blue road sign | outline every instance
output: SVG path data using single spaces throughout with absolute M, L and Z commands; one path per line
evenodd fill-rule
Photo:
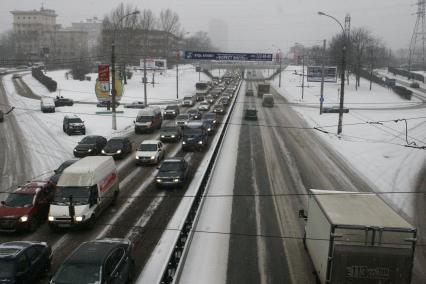
M 185 51 L 184 58 L 194 60 L 207 60 L 230 61 L 272 61 L 273 58 L 273 54 L 265 53 L 227 53 L 207 52 L 189 51 Z

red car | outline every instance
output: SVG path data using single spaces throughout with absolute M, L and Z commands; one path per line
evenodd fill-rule
M 38 226 L 44 222 L 47 218 L 51 201 L 53 200 L 55 187 L 53 183 L 49 182 L 37 182 L 28 183 L 9 194 L 5 201 L 1 201 L 0 210 L 0 232 L 4 232 L 27 231 L 32 232 L 36 230 Z

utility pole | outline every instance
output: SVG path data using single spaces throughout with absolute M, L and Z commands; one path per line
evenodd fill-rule
M 305 68 L 304 63 L 304 59 L 305 55 L 302 55 L 302 101 L 304 97 L 304 66 Z
M 326 46 L 326 41 L 324 38 L 323 43 L 323 52 L 322 65 L 322 69 L 321 74 L 322 72 L 321 85 L 320 102 L 320 115 L 322 114 L 323 110 L 324 92 L 324 82 L 325 64 Z
M 147 101 L 147 78 L 146 61 L 146 56 L 144 56 L 144 62 L 143 60 L 144 70 L 144 75 L 143 79 L 144 87 L 144 104 L 146 108 L 148 106 Z
M 116 122 L 116 92 L 117 94 L 115 80 L 116 80 L 115 63 L 115 43 L 113 38 L 112 47 L 111 65 L 112 77 L 112 88 L 111 92 L 112 96 L 111 98 L 112 106 L 112 129 L 115 130 L 117 129 Z
M 279 88 L 281 87 L 281 83 L 282 71 L 282 63 L 281 54 L 281 50 L 279 50 Z
M 371 92 L 372 88 L 372 84 L 373 68 L 373 52 L 374 46 L 371 46 L 370 53 L 370 82 L 369 89 Z
M 176 68 L 176 98 L 178 101 L 179 97 L 179 64 L 177 61 Z

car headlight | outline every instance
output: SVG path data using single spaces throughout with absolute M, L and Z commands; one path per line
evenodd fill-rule
M 175 138 L 175 135 L 171 135 L 171 138 Z
M 161 135 L 161 138 L 165 138 L 165 135 Z
M 115 152 L 118 154 L 119 154 L 123 151 L 120 149 Z
M 85 216 L 84 215 L 82 216 L 75 216 L 74 219 L 76 222 L 82 222 L 84 220 Z
M 156 179 L 157 182 L 161 182 L 162 180 L 159 178 Z
M 184 141 L 181 143 L 184 145 L 187 143 Z
M 203 141 L 199 141 L 198 144 L 202 145 L 203 143 Z
M 175 114 L 175 111 L 172 111 L 172 114 Z
M 48 221 L 54 221 L 55 219 L 55 217 L 54 216 L 50 216 L 49 214 L 48 219 Z
M 93 149 L 88 149 L 87 152 L 92 152 Z
M 76 150 L 78 149 L 74 149 L 74 152 L 78 151 Z
M 217 121 L 215 120 L 213 120 L 214 125 Z
M 155 159 L 155 156 L 151 156 L 150 159 L 153 160 Z
M 28 220 L 28 216 L 24 215 L 25 216 L 21 216 L 19 220 L 21 222 L 27 222 Z
M 100 151 L 104 154 L 105 154 L 105 150 Z
M 211 128 L 208 128 L 207 131 L 211 131 Z
M 173 181 L 175 182 L 179 182 L 179 178 L 174 178 Z
M 136 155 L 136 157 L 135 157 L 137 160 L 141 158 L 140 157 Z

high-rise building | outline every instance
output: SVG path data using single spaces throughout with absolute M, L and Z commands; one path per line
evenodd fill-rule
M 228 26 L 224 21 L 217 19 L 211 19 L 209 22 L 209 36 L 212 42 L 213 46 L 217 48 L 221 51 L 228 51 Z
M 82 21 L 77 23 L 72 23 L 72 29 L 77 30 L 84 31 L 88 33 L 88 45 L 89 49 L 91 49 L 95 47 L 99 41 L 99 38 L 101 34 L 102 26 L 102 21 L 96 17 L 91 18 L 93 19 L 86 19 L 86 21 Z

